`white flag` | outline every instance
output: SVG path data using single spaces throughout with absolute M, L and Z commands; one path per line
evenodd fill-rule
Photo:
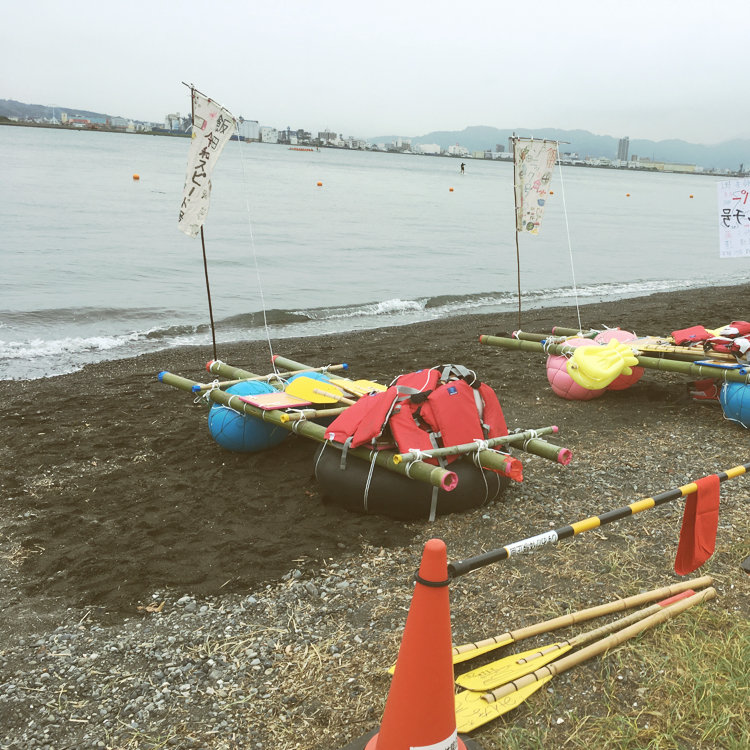
M 211 187 L 210 176 L 226 143 L 236 131 L 236 120 L 230 112 L 202 94 L 193 89 L 193 114 L 192 139 L 188 157 L 187 173 L 178 222 L 178 226 L 183 232 L 192 237 L 197 236 L 208 214 Z
M 553 141 L 515 138 L 514 143 L 514 178 L 516 213 L 516 228 L 518 232 L 526 231 L 532 234 L 538 234 L 546 201 L 548 196 L 553 167 L 557 159 L 557 143 Z
M 721 258 L 750 256 L 750 179 L 744 178 L 717 182 L 718 194 L 720 251 Z

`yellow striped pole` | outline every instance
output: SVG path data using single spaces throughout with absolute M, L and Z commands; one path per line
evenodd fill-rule
M 514 554 L 530 551 L 537 548 L 613 522 L 696 492 L 697 484 L 693 482 L 688 484 L 659 493 L 655 495 L 609 511 L 597 516 L 593 516 L 565 526 L 514 542 L 497 549 L 460 561 L 448 565 L 449 577 L 454 578 L 495 562 L 510 558 Z M 750 470 L 750 463 L 745 463 L 716 474 L 721 482 L 741 476 Z

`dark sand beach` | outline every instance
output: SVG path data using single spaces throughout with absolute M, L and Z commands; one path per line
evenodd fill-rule
M 205 382 L 210 348 L 184 348 L 89 366 L 77 373 L 39 380 L 0 382 L 0 464 L 0 634 L 5 643 L 50 630 L 72 612 L 113 630 L 159 592 L 166 598 L 244 596 L 274 585 L 293 568 L 310 575 L 331 563 L 365 562 L 379 550 L 398 559 L 403 568 L 393 570 L 392 585 L 404 587 L 403 571 L 417 566 L 423 542 L 434 535 L 447 540 L 449 559 L 458 559 L 613 508 L 750 460 L 749 432 L 724 418 L 718 404 L 696 404 L 688 395 L 688 377 L 650 371 L 633 388 L 588 402 L 563 401 L 552 394 L 545 378 L 545 355 L 511 352 L 478 344 L 478 335 L 509 332 L 517 327 L 516 313 L 462 317 L 332 336 L 273 341 L 274 352 L 316 366 L 347 361 L 352 377 L 388 382 L 402 372 L 449 362 L 468 366 L 497 391 L 510 429 L 560 425 L 554 442 L 573 450 L 573 462 L 567 468 L 524 454 L 525 482 L 511 486 L 502 502 L 470 513 L 442 518 L 432 525 L 354 514 L 323 503 L 313 476 L 314 442 L 293 435 L 275 450 L 257 454 L 233 454 L 217 446 L 208 435 L 205 410 L 188 394 L 158 383 L 157 373 L 166 370 Z M 500 613 L 508 624 L 532 620 L 540 610 L 581 606 L 678 580 L 672 568 L 683 506 L 675 503 L 578 538 L 564 546 L 468 576 L 451 591 L 455 609 L 454 640 L 480 636 Z M 582 327 L 623 326 L 641 335 L 665 333 L 697 323 L 714 328 L 748 316 L 750 284 L 583 305 L 580 310 Z M 739 565 L 749 553 L 747 478 L 722 484 L 722 509 L 715 556 L 704 568 L 716 578 L 719 595 L 713 605 L 748 621 L 748 578 Z M 321 713 L 312 723 L 333 748 L 376 724 L 388 686 L 378 677 L 374 709 L 345 703 L 334 719 Z M 258 373 L 269 372 L 270 351 L 265 341 L 219 346 L 219 359 Z M 521 328 L 542 333 L 555 325 L 577 327 L 575 307 L 524 310 Z M 258 747 L 313 747 L 301 735 L 296 745 L 257 727 Z M 404 615 L 402 598 L 392 616 L 396 631 L 383 641 L 383 648 L 391 648 Z

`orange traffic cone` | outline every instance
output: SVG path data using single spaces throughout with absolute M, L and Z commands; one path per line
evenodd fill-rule
M 431 539 L 425 545 L 395 670 L 380 729 L 365 746 L 365 750 L 415 750 L 422 748 L 433 750 L 465 750 L 478 747 L 475 743 L 458 738 L 456 725 L 446 544 L 440 539 Z

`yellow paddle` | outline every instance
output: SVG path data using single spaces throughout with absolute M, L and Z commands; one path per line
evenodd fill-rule
M 642 620 L 604 638 L 551 664 L 546 665 L 509 683 L 489 693 L 484 693 L 465 690 L 456 695 L 456 722 L 458 732 L 469 732 L 521 705 L 530 695 L 538 690 L 556 674 L 560 674 L 590 658 L 603 653 L 648 629 L 669 619 L 697 604 L 715 598 L 716 590 L 711 587 L 666 607 Z
M 513 654 L 463 674 L 456 679 L 456 683 L 465 688 L 474 691 L 489 691 L 514 680 L 537 669 L 576 647 L 618 630 L 647 617 L 674 603 L 695 593 L 691 588 L 676 595 L 619 619 L 561 642 L 555 643 L 541 649 L 537 648 L 520 653 Z
M 682 592 L 688 589 L 698 589 L 711 584 L 714 580 L 709 576 L 703 576 L 691 581 L 689 580 L 585 609 L 475 642 L 453 647 L 453 664 L 460 663 L 508 644 L 592 619 L 656 601 Z
M 303 376 L 296 377 L 287 384 L 284 390 L 289 394 L 313 403 L 321 404 L 330 403 L 340 403 L 351 404 L 355 402 L 345 397 L 343 391 L 335 385 L 329 382 Z
M 383 391 L 387 390 L 387 386 L 368 380 L 357 380 L 353 381 L 335 378 L 330 381 L 343 390 L 358 397 L 361 397 L 377 391 Z

